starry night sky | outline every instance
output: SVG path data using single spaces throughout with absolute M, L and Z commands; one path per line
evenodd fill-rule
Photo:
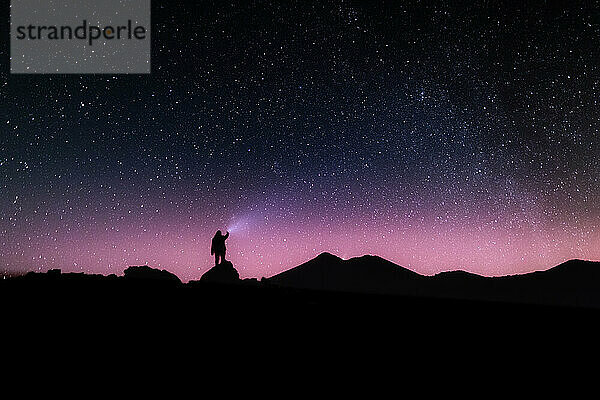
M 207 2 L 154 1 L 152 17 L 152 75 L 9 75 L 8 5 L 3 6 L 0 84 L 0 273 L 55 269 L 119 275 L 127 266 L 144 264 L 171 271 L 185 281 L 197 278 L 213 265 L 209 243 L 216 229 L 231 230 L 227 254 L 243 277 L 271 276 L 327 251 L 343 257 L 376 254 L 425 275 L 458 268 L 486 275 L 514 274 L 549 268 L 569 258 L 600 259 L 600 67 L 600 8 L 598 2 L 476 2 L 427 2 L 273 1 Z

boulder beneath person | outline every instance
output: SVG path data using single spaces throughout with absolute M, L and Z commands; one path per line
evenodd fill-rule
M 232 263 L 226 260 L 213 267 L 203 274 L 200 281 L 204 282 L 221 283 L 239 283 L 241 282 L 238 271 L 234 268 Z

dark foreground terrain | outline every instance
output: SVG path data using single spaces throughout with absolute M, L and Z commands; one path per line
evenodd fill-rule
M 25 349 L 50 349 L 80 353 L 108 346 L 109 355 L 120 357 L 136 354 L 141 357 L 178 356 L 198 362 L 210 353 L 224 362 L 243 353 L 248 363 L 274 354 L 293 364 L 297 358 L 322 357 L 337 359 L 373 357 L 424 362 L 448 362 L 472 355 L 492 362 L 506 350 L 517 357 L 531 358 L 534 353 L 556 358 L 559 354 L 577 354 L 596 341 L 596 327 L 599 315 L 596 273 L 597 263 L 570 262 L 550 270 L 518 277 L 485 278 L 459 272 L 430 277 L 420 276 L 377 257 L 368 256 L 346 261 L 325 253 L 303 265 L 268 279 L 241 279 L 232 264 L 227 262 L 208 271 L 200 280 L 183 283 L 173 274 L 144 266 L 127 268 L 123 276 L 91 275 L 59 272 L 35 273 L 0 281 L 2 345 L 19 353 Z
M 506 374 L 506 367 L 524 369 L 523 375 L 533 373 L 526 363 L 542 364 L 585 356 L 596 343 L 597 308 L 587 306 L 535 304 L 516 301 L 459 298 L 455 289 L 465 282 L 451 274 L 454 283 L 438 294 L 424 291 L 420 294 L 375 293 L 366 289 L 379 279 L 389 280 L 388 271 L 405 281 L 405 271 L 393 268 L 362 276 L 365 292 L 353 292 L 339 286 L 344 282 L 355 286 L 356 280 L 344 278 L 345 274 L 365 274 L 361 261 L 337 261 L 330 255 L 323 255 L 291 272 L 299 281 L 284 283 L 281 276 L 260 280 L 241 280 L 232 265 L 226 263 L 207 272 L 202 279 L 184 284 L 173 274 L 144 266 L 127 268 L 123 277 L 52 272 L 36 273 L 0 281 L 1 331 L 0 337 L 5 363 L 19 374 L 43 369 L 62 374 L 59 365 L 65 365 L 70 374 L 90 377 L 90 371 L 96 371 L 90 384 L 95 385 L 98 377 L 136 377 L 146 388 L 165 374 L 193 373 L 192 381 L 204 382 L 200 371 L 208 371 L 227 387 L 243 375 L 265 380 L 265 373 L 294 380 L 317 376 L 330 382 L 332 375 L 344 379 L 352 372 L 363 377 L 370 373 L 394 383 L 401 371 L 429 377 L 437 367 L 439 374 L 460 373 L 456 368 L 468 361 L 469 367 L 484 374 Z M 307 278 L 317 270 L 319 279 Z
M 496 327 L 496 331 L 530 328 L 540 330 L 585 324 L 598 316 L 600 307 L 598 263 L 572 261 L 547 271 L 513 277 L 487 278 L 462 272 L 446 273 L 430 277 L 421 276 L 378 257 L 368 256 L 346 260 L 324 253 L 309 262 L 268 279 L 240 279 L 233 265 L 227 262 L 210 270 L 199 280 L 183 284 L 174 274 L 144 266 L 128 268 L 123 276 L 89 275 L 52 270 L 46 273 L 33 273 L 0 281 L 0 299 L 4 307 L 3 319 L 19 319 L 21 324 L 41 324 L 42 320 L 58 329 L 70 326 L 94 326 L 136 330 L 146 326 L 158 331 L 176 327 L 211 329 L 232 325 L 237 330 L 268 330 L 272 327 L 296 326 L 298 330 L 348 329 L 352 331 L 381 329 L 403 332 L 418 329 L 439 330 Z
M 231 264 L 225 263 L 208 271 L 200 280 L 183 284 L 175 275 L 144 266 L 128 268 L 122 277 L 53 272 L 32 274 L 0 281 L 0 342 L 4 365 L 11 373 L 11 383 L 15 375 L 24 378 L 19 390 L 35 386 L 47 393 L 48 386 L 40 385 L 40 379 L 51 376 L 51 383 L 62 391 L 82 386 L 83 394 L 110 384 L 126 382 L 136 392 L 152 392 L 166 380 L 193 388 L 195 395 L 209 385 L 227 393 L 235 391 L 241 394 L 268 388 L 283 396 L 300 389 L 311 395 L 327 387 L 354 391 L 358 384 L 366 386 L 369 393 L 381 386 L 414 385 L 421 390 L 448 390 L 448 383 L 464 385 L 468 381 L 548 379 L 547 370 L 569 375 L 578 366 L 589 365 L 597 345 L 599 308 L 569 302 L 594 298 L 591 264 L 575 262 L 551 272 L 544 284 L 530 286 L 532 277 L 514 287 L 516 277 L 498 281 L 457 272 L 436 277 L 421 277 L 381 259 L 369 257 L 343 261 L 326 253 L 282 275 L 260 280 L 241 280 Z M 574 281 L 586 276 L 585 297 L 579 296 Z M 504 297 L 518 289 L 535 289 L 534 295 Z M 566 269 L 573 279 L 554 279 Z M 169 384 L 170 396 L 176 386 Z M 541 304 L 551 298 L 554 304 Z

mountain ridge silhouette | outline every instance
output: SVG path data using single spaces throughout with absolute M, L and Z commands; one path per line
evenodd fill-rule
M 364 255 L 346 260 L 327 252 L 323 252 L 314 258 L 298 266 L 265 279 L 269 282 L 280 285 L 306 289 L 367 292 L 382 293 L 394 292 L 393 288 L 409 280 L 417 280 L 422 276 L 381 257 L 372 255 Z
M 346 294 L 357 294 L 479 301 L 491 301 L 507 303 L 587 307 L 600 308 L 600 262 L 573 259 L 543 271 L 495 277 L 488 277 L 461 270 L 443 272 L 433 275 L 422 275 L 375 255 L 366 255 L 345 259 L 324 251 L 306 262 L 270 277 L 243 279 L 229 260 L 207 270 L 200 279 L 183 283 L 174 273 L 145 266 L 133 266 L 126 269 L 123 276 L 76 273 L 63 273 L 57 269 L 42 273 L 30 272 L 25 275 L 0 280 L 0 288 L 9 288 L 11 284 L 25 288 L 32 287 L 42 290 L 54 287 L 64 290 L 86 290 L 90 288 L 120 290 L 124 293 L 129 289 L 174 290 L 178 288 L 198 289 L 210 291 L 215 294 L 220 290 L 227 290 L 235 297 L 233 290 L 262 298 L 276 292 L 280 295 L 298 299 L 312 296 L 314 292 L 330 301 L 337 297 L 342 298 Z
M 298 266 L 267 278 L 269 282 L 283 286 L 303 289 L 417 296 L 525 303 L 600 307 L 600 262 L 589 261 L 577 259 L 569 260 L 546 270 L 520 274 L 488 277 L 462 270 L 448 271 L 429 276 L 419 274 L 378 256 L 365 255 L 345 260 L 326 252 Z

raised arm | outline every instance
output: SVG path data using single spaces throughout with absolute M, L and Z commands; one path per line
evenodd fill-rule
M 229 237 L 229 233 L 228 231 L 224 237 L 224 241 L 225 240 Z

